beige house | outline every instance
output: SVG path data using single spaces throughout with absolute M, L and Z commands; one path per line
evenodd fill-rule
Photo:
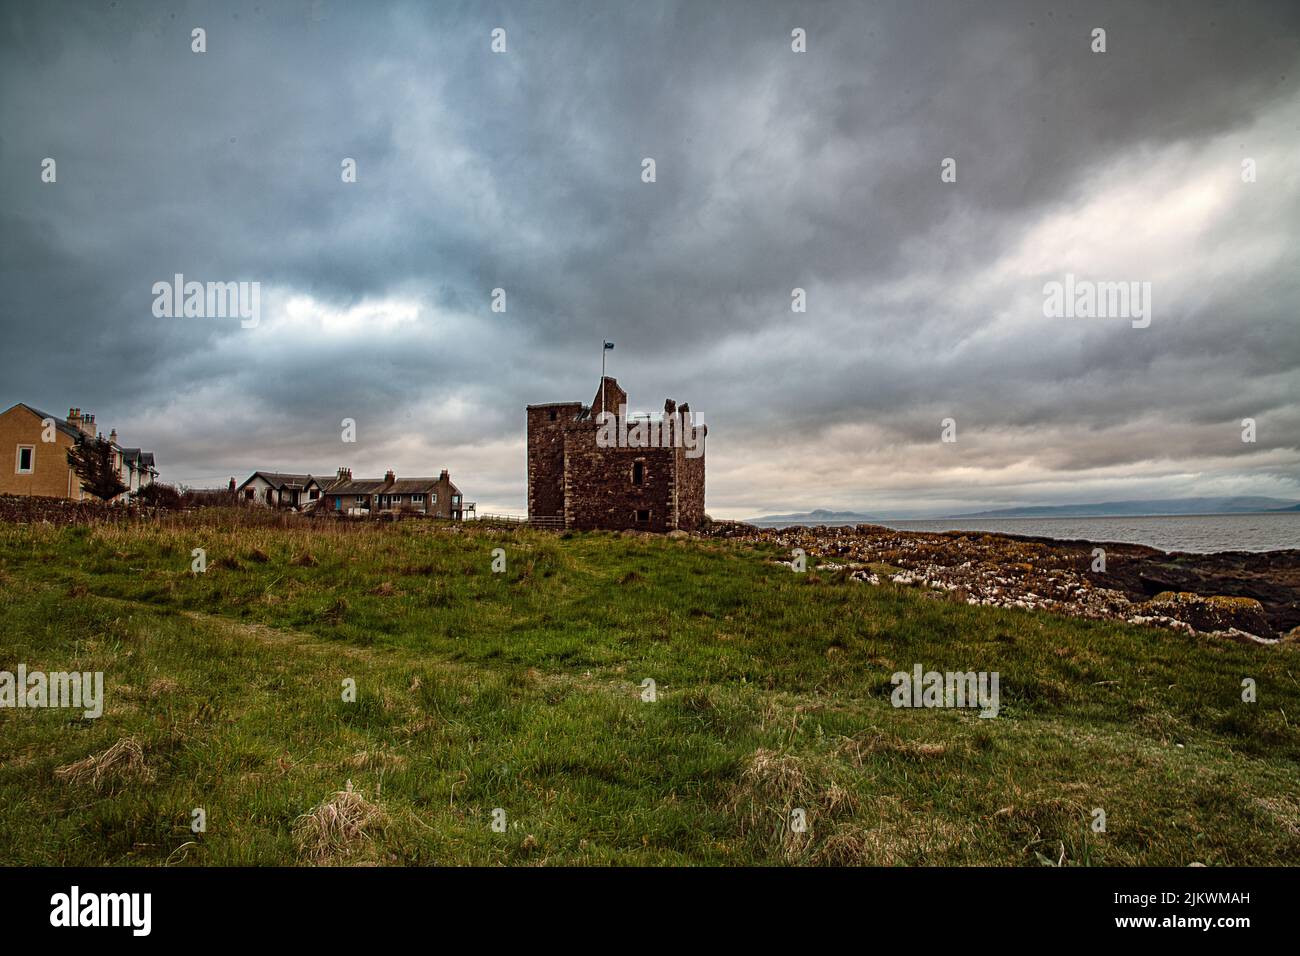
M 95 415 L 71 408 L 65 420 L 19 402 L 0 415 L 0 484 L 0 494 L 53 497 L 76 501 L 92 499 L 81 488 L 79 480 L 67 460 L 67 452 L 81 436 L 96 437 Z M 137 448 L 123 448 L 117 444 L 116 430 L 109 434 L 121 480 L 128 490 L 121 498 L 138 491 L 153 481 L 157 474 L 154 455 Z

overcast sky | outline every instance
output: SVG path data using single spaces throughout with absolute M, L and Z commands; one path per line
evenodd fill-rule
M 832 507 L 879 514 L 1186 495 L 1257 494 L 1300 499 L 1300 4 L 1279 3 L 716 2 L 316 3 L 6 3 L 0 4 L 0 305 L 5 357 L 0 403 L 94 411 L 100 427 L 157 453 L 164 480 L 206 487 L 265 470 L 435 475 L 444 467 L 481 511 L 525 508 L 524 405 L 594 397 L 604 337 L 616 342 L 608 363 L 638 410 L 687 400 L 709 425 L 706 509 L 717 518 Z M 152 285 L 179 272 L 189 280 L 261 282 L 261 321 L 252 329 L 231 318 L 155 318 Z M 1045 282 L 1078 280 L 1151 282 L 1151 320 L 1044 317 Z M 357 443 L 341 442 L 343 418 L 357 421 Z M 806 289 L 807 312 L 791 312 L 793 288 Z M 193 28 L 206 29 L 206 53 L 191 52 Z M 41 182 L 44 158 L 56 159 L 57 182 Z M 956 159 L 956 183 L 940 180 L 943 159 Z M 956 420 L 956 442 L 941 442 L 942 419 Z M 343 159 L 356 159 L 357 182 L 342 182 Z M 1242 442 L 1242 418 L 1256 420 L 1256 442 Z M 1106 29 L 1106 53 L 1092 52 L 1094 27 Z M 793 29 L 806 30 L 807 53 L 791 50 Z M 506 290 L 506 312 L 492 312 L 492 289 Z M 491 51 L 493 29 L 505 29 L 506 53 Z M 656 182 L 642 182 L 644 158 L 655 159 Z

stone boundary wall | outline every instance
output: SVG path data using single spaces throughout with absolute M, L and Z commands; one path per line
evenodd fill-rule
M 111 521 L 127 521 L 133 518 L 154 514 L 152 510 L 118 505 L 107 505 L 96 501 L 78 502 L 56 497 L 9 495 L 0 495 L 0 522 L 21 524 L 44 523 L 64 525 L 81 524 Z

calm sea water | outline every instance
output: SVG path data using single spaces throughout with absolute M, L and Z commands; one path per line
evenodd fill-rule
M 1121 517 L 1083 517 L 917 520 L 882 521 L 878 523 L 895 529 L 922 531 L 974 530 L 1064 539 L 1075 539 L 1142 544 L 1167 551 L 1207 552 L 1228 551 L 1264 551 L 1300 547 L 1300 512 L 1289 513 Z

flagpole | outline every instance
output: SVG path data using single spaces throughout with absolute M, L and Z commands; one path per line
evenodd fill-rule
M 605 353 L 614 347 L 614 344 L 602 338 L 602 370 L 599 388 L 599 399 L 602 407 L 602 411 L 605 411 L 605 388 L 606 358 Z

